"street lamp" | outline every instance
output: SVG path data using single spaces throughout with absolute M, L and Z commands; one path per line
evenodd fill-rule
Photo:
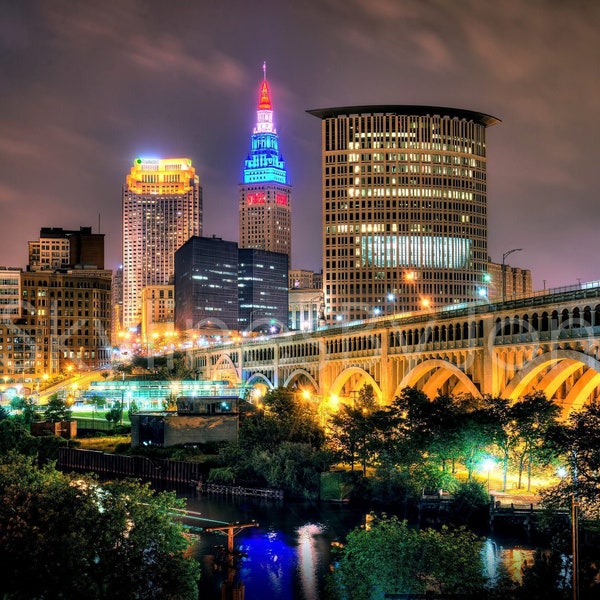
M 572 449 L 572 483 L 573 487 L 571 499 L 572 503 L 571 509 L 572 541 L 572 594 L 573 600 L 579 600 L 579 529 L 578 525 L 579 513 L 579 504 L 577 496 L 578 477 L 577 460 L 577 451 Z
M 490 458 L 488 458 L 483 461 L 482 465 L 482 469 L 484 472 L 487 471 L 487 486 L 488 496 L 490 493 L 490 478 L 491 472 L 495 466 L 495 461 Z
M 502 264 L 501 268 L 502 276 L 502 302 L 505 303 L 506 282 L 505 259 L 511 254 L 523 250 L 522 248 L 514 248 L 503 253 L 502 258 Z

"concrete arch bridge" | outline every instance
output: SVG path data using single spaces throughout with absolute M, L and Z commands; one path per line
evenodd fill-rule
M 439 391 L 450 394 L 493 395 L 515 400 L 530 392 L 541 391 L 561 404 L 565 414 L 600 396 L 600 281 L 571 288 L 553 290 L 501 303 L 475 303 L 424 312 L 400 314 L 322 328 L 312 332 L 290 332 L 266 338 L 216 344 L 190 352 L 189 358 L 192 368 L 204 379 L 227 380 L 236 385 L 267 389 L 282 386 L 291 389 L 305 389 L 317 397 L 336 396 L 350 401 L 366 383 L 372 385 L 379 402 L 387 405 L 405 386 L 413 386 L 433 398 Z

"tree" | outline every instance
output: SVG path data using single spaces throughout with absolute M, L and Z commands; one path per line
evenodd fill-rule
M 122 420 L 123 412 L 123 404 L 119 401 L 115 401 L 111 409 L 107 412 L 105 416 L 106 420 L 110 423 L 112 422 L 114 428 Z
M 342 405 L 339 411 L 331 418 L 330 425 L 329 441 L 331 449 L 339 460 L 349 464 L 352 471 L 357 461 L 363 462 L 363 474 L 366 469 L 367 454 L 366 441 L 369 431 L 369 423 L 365 414 L 360 410 L 347 405 Z
M 173 493 L 154 493 L 149 486 L 129 481 L 100 484 L 92 478 L 67 476 L 48 466 L 37 470 L 28 458 L 11 454 L 0 459 L 0 559 L 5 574 L 0 581 L 0 595 L 7 600 L 22 598 L 66 598 L 85 597 L 91 600 L 108 598 L 187 599 L 197 598 L 198 564 L 185 556 L 188 545 L 181 525 L 173 522 L 173 510 L 182 506 Z
M 579 501 L 583 517 L 600 521 L 600 402 L 596 401 L 587 404 L 579 411 L 571 413 L 566 423 L 555 424 L 548 430 L 548 437 L 555 452 L 562 460 L 564 465 L 569 467 L 570 476 L 563 478 L 559 485 L 549 488 L 543 492 L 544 503 L 554 507 L 568 507 L 574 494 Z
M 152 357 L 157 376 L 160 379 L 176 381 L 186 380 L 190 380 L 194 378 L 194 374 L 187 364 L 185 354 L 178 352 L 174 352 L 173 354 L 165 357 Z
M 374 391 L 372 385 L 366 384 L 359 390 L 358 397 L 355 408 L 362 410 L 364 412 L 371 413 L 375 411 L 377 407 L 376 399 Z
M 293 392 L 283 389 L 278 389 L 268 392 L 263 399 L 263 409 L 247 413 L 241 422 L 238 443 L 227 445 L 220 453 L 222 467 L 230 467 L 236 476 L 255 480 L 259 483 L 283 489 L 291 495 L 306 497 L 316 497 L 318 493 L 319 474 L 328 468 L 330 461 L 328 454 L 322 450 L 324 443 L 324 432 L 317 422 L 315 412 L 309 403 Z
M 390 423 L 392 427 L 387 451 L 392 461 L 400 465 L 408 466 L 423 461 L 424 454 L 428 452 L 429 437 L 426 422 L 430 400 L 423 392 L 407 386 L 401 392 L 399 396 L 394 399 L 389 409 Z
M 65 421 L 70 421 L 72 414 L 65 400 L 61 399 L 57 394 L 53 394 L 49 399 L 44 413 L 45 420 L 54 423 Z
M 264 478 L 269 487 L 286 490 L 293 497 L 301 498 L 316 499 L 318 495 L 320 477 L 327 463 L 326 458 L 323 453 L 306 444 L 288 442 L 284 442 L 273 452 L 264 450 L 252 453 L 252 462 L 254 470 Z
M 518 442 L 518 431 L 516 427 L 516 422 L 513 418 L 512 409 L 510 400 L 498 397 L 486 397 L 484 400 L 484 409 L 487 413 L 489 418 L 491 436 L 494 444 L 501 454 L 503 470 L 503 491 L 506 492 L 509 461 L 512 450 Z
M 264 408 L 246 417 L 240 427 L 240 443 L 242 447 L 250 451 L 256 448 L 274 450 L 283 442 L 303 443 L 320 450 L 324 443 L 324 432 L 317 422 L 315 414 L 308 402 L 302 400 L 300 396 L 290 391 L 279 388 L 268 392 L 263 399 Z
M 107 402 L 105 397 L 101 395 L 95 393 L 90 396 L 86 399 L 85 403 L 93 407 L 94 410 L 97 411 L 103 409 L 106 405 Z
M 512 406 L 511 412 L 519 435 L 513 451 L 517 461 L 518 473 L 518 487 L 521 488 L 523 471 L 526 465 L 528 478 L 527 491 L 530 491 L 532 470 L 534 463 L 547 464 L 549 460 L 551 447 L 546 441 L 547 435 L 550 429 L 557 424 L 561 409 L 555 402 L 548 400 L 542 392 L 535 392 L 525 396 Z
M 356 529 L 349 534 L 334 575 L 335 588 L 339 597 L 349 600 L 382 600 L 386 594 L 419 594 L 430 592 L 441 594 L 474 594 L 482 591 L 484 583 L 481 555 L 481 543 L 476 535 L 464 529 L 451 530 L 445 527 L 438 531 L 427 529 L 419 531 L 409 527 L 406 522 L 393 517 L 384 516 L 380 518 L 374 517 L 367 527 Z
M 31 436 L 29 426 L 19 419 L 15 417 L 0 421 L 0 456 L 7 454 L 12 451 L 29 456 L 35 456 L 38 449 L 38 438 Z
M 39 419 L 39 414 L 33 398 L 15 397 L 11 400 L 10 405 L 11 409 L 15 411 L 20 411 L 20 416 L 23 423 L 29 425 Z

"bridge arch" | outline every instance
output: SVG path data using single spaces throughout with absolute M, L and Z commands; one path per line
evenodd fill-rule
M 502 395 L 508 399 L 515 401 L 528 393 L 535 391 L 543 391 L 548 398 L 553 398 L 564 383 L 582 369 L 583 371 L 575 383 L 571 386 L 562 402 L 563 406 L 563 415 L 567 415 L 572 410 L 579 410 L 584 404 L 596 387 L 600 386 L 600 361 L 590 355 L 574 350 L 554 350 L 540 355 L 531 360 L 523 370 L 516 374 L 506 387 Z
M 282 387 L 288 388 L 295 383 L 299 383 L 302 385 L 310 384 L 312 386 L 315 393 L 319 393 L 319 384 L 311 374 L 305 370 L 301 369 L 297 369 L 292 372 L 284 383 Z
M 397 396 L 406 387 L 414 387 L 421 390 L 430 398 L 434 398 L 440 388 L 442 389 L 454 379 L 454 385 L 449 392 L 456 394 L 466 394 L 480 398 L 482 394 L 470 378 L 460 369 L 455 365 L 446 360 L 438 359 L 429 359 L 422 362 L 409 371 L 402 379 L 395 392 L 394 396 Z
M 264 396 L 267 392 L 271 390 L 275 387 L 267 377 L 261 373 L 254 373 L 250 378 L 246 380 L 244 388 L 245 387 L 246 391 L 254 388 L 259 390 L 261 396 Z
M 235 384 L 241 383 L 241 374 L 233 362 L 229 354 L 224 353 L 220 355 L 218 359 L 217 359 L 213 368 L 213 380 L 225 380 Z
M 379 386 L 373 377 L 368 372 L 361 368 L 353 366 L 345 369 L 337 376 L 330 389 L 331 395 L 339 396 L 344 394 L 342 393 L 346 385 L 350 383 L 351 387 L 350 393 L 356 393 L 365 385 L 371 385 L 376 398 L 380 405 L 383 401 L 382 392 Z

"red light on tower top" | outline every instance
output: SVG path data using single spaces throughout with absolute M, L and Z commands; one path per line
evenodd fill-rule
M 263 62 L 263 80 L 260 87 L 259 96 L 258 110 L 272 110 L 272 105 L 270 96 L 270 92 L 268 84 L 266 77 L 266 62 Z

